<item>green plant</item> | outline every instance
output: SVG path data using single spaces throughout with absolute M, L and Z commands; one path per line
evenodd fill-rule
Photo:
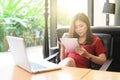
M 36 0 L 38 1 L 32 0 L 26 0 L 28 1 L 24 0 L 0 0 L 0 24 L 3 21 L 5 25 L 2 25 L 1 30 L 0 28 L 0 33 L 2 33 L 0 37 L 0 39 L 5 39 L 3 37 L 7 35 L 11 35 L 23 37 L 26 39 L 26 45 L 29 46 L 28 44 L 32 43 L 33 41 L 31 37 L 34 37 L 31 35 L 34 35 L 35 30 L 40 29 L 42 32 L 44 29 L 44 17 L 43 13 L 44 7 L 44 0 Z M 0 46 L 2 46 L 3 41 L 1 40 L 0 41 Z M 5 30 L 6 30 L 6 32 L 2 32 Z
M 4 35 L 4 31 L 3 24 L 0 24 L 0 51 L 3 51 L 4 43 L 3 44 Z

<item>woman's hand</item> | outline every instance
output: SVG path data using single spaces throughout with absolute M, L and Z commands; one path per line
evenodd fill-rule
M 57 42 L 60 44 L 61 48 L 61 50 L 65 50 L 65 47 L 63 43 L 59 41 Z
M 105 53 L 101 53 L 100 55 L 96 56 L 93 55 L 89 53 L 82 47 L 80 48 L 81 47 L 77 47 L 75 50 L 75 52 L 84 57 L 92 61 L 97 64 L 102 65 L 106 60 L 106 58 Z
M 60 60 L 64 60 L 62 59 L 66 58 L 67 54 L 65 51 L 65 47 L 63 43 L 59 41 L 58 43 L 59 43 L 61 47 L 60 54 Z
M 75 52 L 79 54 L 84 57 L 86 57 L 90 54 L 82 47 L 77 47 L 75 50 Z

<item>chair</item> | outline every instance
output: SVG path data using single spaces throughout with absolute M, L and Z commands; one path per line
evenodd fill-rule
M 107 53 L 106 52 L 107 60 L 102 66 L 100 65 L 94 64 L 96 63 L 91 62 L 90 68 L 92 69 L 101 70 L 107 70 L 110 65 L 112 61 L 112 53 L 113 39 L 111 35 L 110 34 L 102 33 L 93 33 L 96 35 L 100 37 L 106 49 Z M 59 51 L 60 47 L 59 45 L 58 47 L 54 47 L 50 49 L 52 55 L 50 57 L 46 58 L 46 60 L 51 61 L 57 64 L 58 62 L 59 64 L 60 59 L 59 58 L 60 54 L 59 56 L 60 52 L 60 49 Z M 64 33 L 68 33 L 68 29 L 66 28 L 61 28 L 59 29 L 58 27 L 57 32 L 58 40 L 60 40 L 60 39 L 63 35 Z
M 112 54 L 113 50 L 112 52 L 113 43 L 113 39 L 111 35 L 110 34 L 102 33 L 94 33 L 94 35 L 98 35 L 96 36 L 100 37 L 101 41 L 102 39 L 103 44 L 106 49 L 106 53 L 107 61 L 101 66 L 96 64 L 92 62 L 91 63 L 91 68 L 93 69 L 106 70 L 107 70 L 110 65 L 112 62 Z

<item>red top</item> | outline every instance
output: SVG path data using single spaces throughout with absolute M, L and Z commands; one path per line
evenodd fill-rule
M 82 47 L 86 49 L 89 53 L 97 56 L 102 53 L 105 53 L 106 51 L 102 42 L 100 38 L 94 35 L 93 43 L 89 45 L 84 45 L 86 44 L 81 45 Z M 90 66 L 90 61 L 86 58 L 78 54 L 71 52 L 69 54 L 68 52 L 68 57 L 70 57 L 74 59 L 76 64 L 76 67 L 87 68 L 91 67 Z

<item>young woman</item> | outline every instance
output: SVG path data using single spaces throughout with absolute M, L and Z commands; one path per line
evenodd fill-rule
M 89 68 L 90 66 L 90 61 L 91 61 L 97 64 L 102 65 L 106 60 L 105 51 L 106 53 L 106 51 L 102 43 L 102 42 L 99 37 L 98 37 L 94 35 L 93 35 L 92 31 L 90 27 L 90 23 L 88 18 L 85 14 L 81 13 L 79 13 L 75 15 L 71 23 L 71 26 L 69 30 L 68 37 L 71 38 L 78 38 L 78 41 L 81 46 L 82 47 L 76 47 L 75 51 L 73 52 L 66 52 L 65 47 L 63 44 L 64 43 L 59 42 L 60 46 L 61 44 L 61 50 L 60 57 L 61 63 L 60 61 L 59 65 L 66 66 L 74 67 Z

